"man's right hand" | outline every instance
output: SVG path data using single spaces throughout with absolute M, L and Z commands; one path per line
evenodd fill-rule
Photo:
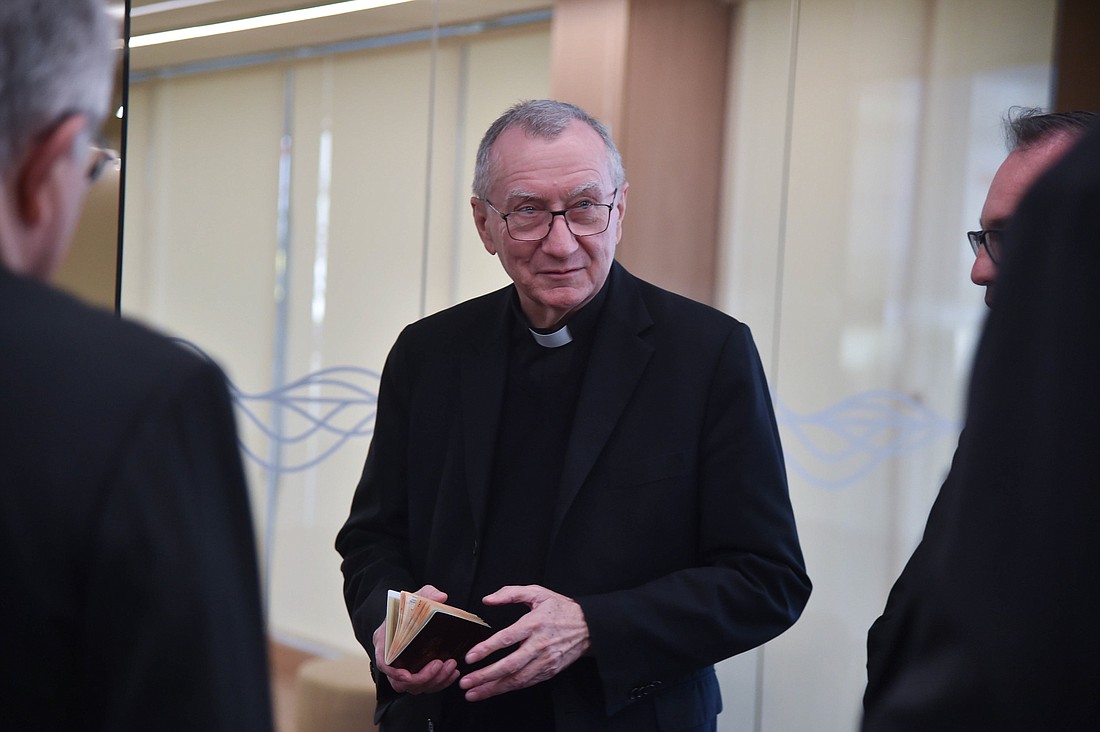
M 385 664 L 385 621 L 373 633 L 375 653 L 375 665 L 379 671 L 386 675 L 392 688 L 399 693 L 420 694 L 435 693 L 441 691 L 454 683 L 460 676 L 456 659 L 438 659 L 430 661 L 419 672 L 413 673 L 405 669 L 395 668 Z M 440 602 L 446 602 L 448 596 L 431 585 L 425 585 L 415 593 Z

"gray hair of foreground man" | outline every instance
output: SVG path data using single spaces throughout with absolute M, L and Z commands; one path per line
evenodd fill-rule
M 528 100 L 516 104 L 499 117 L 489 128 L 482 139 L 477 153 L 472 195 L 483 200 L 488 198 L 493 174 L 493 161 L 490 154 L 491 146 L 504 131 L 516 125 L 530 136 L 546 139 L 555 139 L 572 121 L 580 121 L 590 126 L 603 140 L 609 152 L 609 173 L 616 187 L 620 187 L 626 181 L 621 156 L 605 125 L 575 105 L 553 100 Z
M 87 129 L 97 130 L 108 113 L 114 59 L 113 44 L 118 35 L 118 29 L 107 13 L 102 0 L 0 0 L 0 173 L 8 173 L 30 141 L 70 115 L 83 114 L 89 118 Z
M 1045 143 L 1054 137 L 1063 135 L 1074 139 L 1081 135 L 1095 123 L 1100 115 L 1089 111 L 1076 111 L 1048 113 L 1036 108 L 1015 107 L 1010 109 L 1004 121 L 1006 141 L 1009 151 L 1025 150 L 1035 145 Z

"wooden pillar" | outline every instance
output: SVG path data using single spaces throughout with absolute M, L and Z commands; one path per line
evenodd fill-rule
M 1079 110 L 1100 111 L 1100 5 L 1094 0 L 1060 0 L 1054 63 L 1056 71 L 1054 107 L 1055 111 L 1068 111 Z
M 622 153 L 630 186 L 624 234 L 617 258 L 635 273 L 659 285 L 704 302 L 715 303 L 724 121 L 732 7 L 722 0 L 556 0 L 551 36 L 551 94 L 556 98 L 577 104 L 608 124 Z

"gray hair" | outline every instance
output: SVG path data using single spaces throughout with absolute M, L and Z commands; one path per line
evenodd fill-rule
M 1014 107 L 1009 109 L 1004 121 L 1006 143 L 1009 151 L 1026 150 L 1036 145 L 1045 143 L 1053 138 L 1064 136 L 1074 140 L 1085 132 L 1100 116 L 1093 112 L 1085 111 L 1076 111 L 1047 113 L 1038 108 Z
M 492 145 L 504 131 L 514 126 L 520 127 L 528 136 L 551 140 L 557 138 L 572 121 L 584 122 L 600 136 L 608 150 L 609 173 L 616 187 L 621 187 L 625 181 L 625 174 L 620 153 L 614 143 L 606 126 L 577 106 L 568 103 L 552 100 L 526 100 L 513 105 L 489 127 L 482 139 L 477 152 L 473 185 L 473 196 L 484 199 L 488 197 L 494 171 L 494 161 L 491 155 Z
M 0 0 L 0 173 L 7 174 L 33 138 L 47 131 L 67 115 L 82 114 L 89 116 L 89 128 L 95 130 L 101 125 L 109 109 L 114 61 L 113 42 L 119 35 L 119 28 L 111 21 L 102 0 Z

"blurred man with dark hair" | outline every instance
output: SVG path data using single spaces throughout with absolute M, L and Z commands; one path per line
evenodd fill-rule
M 945 593 L 944 561 L 951 562 L 948 544 L 961 542 L 990 560 L 987 570 L 994 575 L 1006 569 L 1022 581 L 1027 570 L 1020 562 L 1011 567 L 989 557 L 981 526 L 957 524 L 954 506 L 1007 476 L 994 467 L 986 478 L 974 478 L 973 462 L 968 462 L 967 449 L 974 439 L 969 415 L 949 473 L 930 513 L 924 537 L 891 590 L 885 610 L 868 632 L 868 683 L 864 697 L 864 731 L 937 729 L 1009 729 L 1000 721 L 995 723 L 989 707 L 992 690 L 973 687 L 966 690 L 954 673 L 977 673 L 962 637 L 943 645 L 926 635 L 935 604 L 953 599 Z M 1053 243 L 1021 235 L 1009 236 L 1018 207 L 1035 181 L 1062 159 L 1078 142 L 1098 115 L 1088 112 L 1042 114 L 1039 110 L 1027 109 L 1008 116 L 1005 135 L 1011 151 L 993 179 L 981 216 L 982 231 L 967 233 L 977 258 L 971 274 L 974 283 L 987 286 L 986 304 L 993 305 L 993 285 L 1006 258 L 1012 259 L 1014 246 L 1037 250 Z M 946 700 L 954 693 L 977 695 L 965 701 L 973 708 L 926 707 L 941 693 Z M 1014 640 L 1008 633 L 1003 638 L 1002 672 L 1013 674 L 1021 670 L 1010 662 Z M 1016 598 L 1007 594 L 994 599 L 1009 614 Z M 986 372 L 976 363 L 971 389 L 988 378 Z M 1011 729 L 1083 729 L 1052 724 Z M 995 617 L 973 617 L 972 622 L 997 627 Z M 1019 397 L 1015 389 L 999 396 L 1008 403 Z M 994 510 L 989 512 L 989 529 L 997 521 Z
M 108 110 L 116 33 L 101 0 L 4 0 L 0 5 L 0 443 L 0 727 L 5 730 L 164 730 L 198 732 L 270 732 L 271 720 L 265 646 L 252 525 L 231 406 L 221 371 L 150 331 L 83 305 L 43 284 L 63 258 L 91 180 L 102 168 L 107 154 L 92 144 Z
M 977 285 L 986 287 L 985 303 L 992 306 L 998 264 L 1003 255 L 1003 232 L 1023 195 L 1037 178 L 1059 160 L 1084 132 L 1095 117 L 1095 113 L 1081 111 L 1054 113 L 1045 113 L 1035 108 L 1019 108 L 1011 111 L 1005 122 L 1005 131 L 1009 154 L 994 176 L 981 213 L 980 230 L 968 232 L 968 237 L 975 254 L 975 261 L 971 271 L 971 279 Z

